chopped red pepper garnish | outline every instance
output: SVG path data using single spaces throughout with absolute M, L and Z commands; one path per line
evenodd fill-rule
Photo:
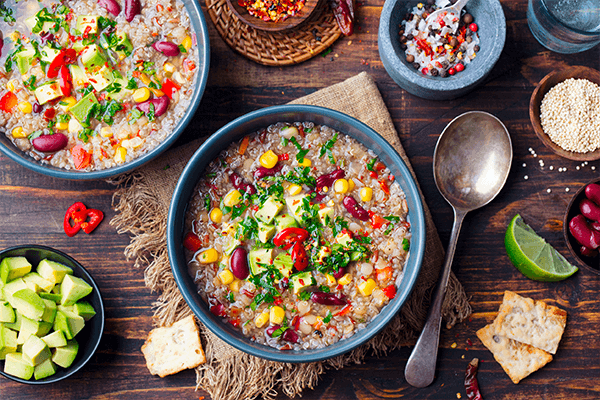
M 393 299 L 395 297 L 397 290 L 395 286 L 395 285 L 392 284 L 381 290 L 389 299 Z
M 75 145 L 71 150 L 74 165 L 77 170 L 82 169 L 90 165 L 91 161 L 91 154 L 84 149 L 82 145 Z
M 64 96 L 69 96 L 71 95 L 72 87 L 72 80 L 70 72 L 67 66 L 63 64 L 60 68 L 59 73 L 59 84 L 61 91 L 62 92 Z
M 390 191 L 386 181 L 384 180 L 380 180 L 379 183 L 382 190 L 388 195 L 390 194 Z
M 7 112 L 11 112 L 14 107 L 18 104 L 18 100 L 17 96 L 13 93 L 9 91 L 0 99 L 0 109 L 3 111 Z
M 179 90 L 180 88 L 181 87 L 169 79 L 167 78 L 163 84 L 161 88 L 161 89 L 168 97 L 168 98 L 172 100 L 173 94 Z
M 288 249 L 298 242 L 302 242 L 307 239 L 309 235 L 307 230 L 300 228 L 292 227 L 284 229 L 274 237 L 273 242 L 276 246 L 281 247 L 287 250 Z
M 335 314 L 333 315 L 336 316 L 342 316 L 347 314 L 352 311 L 353 307 L 351 304 L 348 304 L 341 310 Z
M 192 252 L 195 252 L 202 248 L 203 244 L 201 240 L 197 235 L 192 232 L 188 232 L 184 238 L 183 242 L 183 246 L 187 249 Z
M 386 220 L 375 213 L 371 211 L 368 211 L 371 223 L 373 229 L 377 229 L 381 227 L 385 224 L 389 223 L 390 222 Z
M 77 202 L 70 206 L 65 214 L 63 226 L 65 232 L 67 236 L 72 237 L 80 231 L 78 230 L 82 230 L 89 235 L 100 223 L 103 219 L 104 215 L 102 211 L 95 209 L 88 209 L 82 202 Z M 75 223 L 71 226 L 71 220 Z
M 57 77 L 62 66 L 70 64 L 75 62 L 77 58 L 77 52 L 73 49 L 63 49 L 54 59 L 49 66 L 47 73 L 47 77 L 52 79 Z
M 385 267 L 381 269 L 376 269 L 376 279 L 381 282 L 385 282 L 392 278 L 393 272 L 393 268 L 391 267 Z
M 297 271 L 301 271 L 305 269 L 308 265 L 308 259 L 305 248 L 301 241 L 297 241 L 293 246 L 291 252 L 291 257 L 293 261 L 293 264 Z

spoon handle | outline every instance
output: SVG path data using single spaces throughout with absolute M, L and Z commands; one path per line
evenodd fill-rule
M 459 0 L 455 3 L 454 3 L 453 7 L 459 11 L 457 12 L 460 12 L 468 2 L 470 0 Z
M 467 212 L 454 209 L 454 221 L 449 244 L 444 263 L 441 276 L 433 296 L 433 300 L 428 313 L 427 319 L 417 342 L 407 362 L 405 370 L 405 377 L 407 382 L 414 387 L 422 388 L 428 386 L 433 382 L 435 375 L 441 323 L 441 311 L 450 273 L 457 242 L 463 220 Z

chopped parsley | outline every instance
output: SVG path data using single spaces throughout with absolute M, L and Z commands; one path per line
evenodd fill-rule
M 89 141 L 89 137 L 95 135 L 95 131 L 91 129 L 87 128 L 83 128 L 83 130 L 79 132 L 78 137 L 81 140 L 85 143 L 86 143 Z
M 332 149 L 337 140 L 338 136 L 338 132 L 336 132 L 333 137 L 326 142 L 321 148 L 320 150 L 319 157 L 320 158 L 327 153 L 330 163 L 335 165 L 335 159 L 332 152 Z
M 325 318 L 323 318 L 323 323 L 329 323 L 331 320 L 333 316 L 330 310 Z
M 292 171 L 290 171 L 282 178 L 290 183 L 294 183 L 299 185 L 306 184 L 307 186 L 316 187 L 316 178 L 310 175 L 310 167 L 297 167 Z
M 377 158 L 374 158 L 368 162 L 367 165 L 367 169 L 370 171 L 374 171 L 374 166 L 377 161 Z
M 211 206 L 211 199 L 209 195 L 207 194 L 204 199 L 204 205 L 206 209 L 206 210 L 210 210 Z
M 147 113 L 146 114 L 148 118 L 149 121 L 151 122 L 155 120 L 155 108 L 153 103 L 149 103 L 149 109 Z
M 130 78 L 128 81 L 126 88 L 130 90 L 137 89 L 138 87 L 137 83 L 134 78 Z
M 303 291 L 298 294 L 298 298 L 303 301 L 307 301 L 309 300 L 311 296 L 311 292 L 305 291 Z
M 34 91 L 36 87 L 35 88 L 36 76 L 34 75 L 32 75 L 23 83 L 26 88 L 32 91 Z
M 14 16 L 13 15 L 13 10 L 10 8 L 5 6 L 3 1 L 1 2 L 0 3 L 0 18 L 3 18 L 4 21 L 8 23 L 12 22 L 16 22 L 16 20 Z
M 132 109 L 129 114 L 129 123 L 130 125 L 134 123 L 142 116 L 144 115 L 144 113 L 136 108 L 134 109 Z
M 178 47 L 181 53 L 187 53 L 187 51 L 185 47 L 183 45 L 179 44 Z
M 393 230 L 394 224 L 400 222 L 400 218 L 396 216 L 390 215 L 392 216 L 387 216 L 383 218 L 389 221 L 390 221 L 384 233 L 385 234 L 387 235 L 388 234 Z
M 299 163 L 303 163 L 304 158 L 309 151 L 309 149 L 303 149 L 295 137 L 292 136 L 288 141 L 292 142 L 297 149 L 298 150 L 298 154 L 296 155 L 296 159 Z
M 407 238 L 403 238 L 402 245 L 402 249 L 407 252 L 409 251 L 410 247 L 410 242 Z

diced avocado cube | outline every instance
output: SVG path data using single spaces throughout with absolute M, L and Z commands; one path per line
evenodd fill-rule
M 42 61 L 48 63 L 52 63 L 52 62 L 60 52 L 60 50 L 55 49 L 48 46 L 44 46 L 40 51 Z
M 120 89 L 106 94 L 106 97 L 109 99 L 119 100 L 120 101 L 127 98 L 130 98 L 135 91 L 126 88 L 128 84 L 127 80 L 123 78 L 116 78 L 113 83 L 115 86 L 118 84 Z
M 292 215 L 285 213 L 279 215 L 275 217 L 274 222 L 276 229 L 277 233 L 278 233 L 287 228 L 292 227 L 298 227 L 298 225 L 295 219 Z
M 349 233 L 345 231 L 343 231 L 336 236 L 336 242 L 340 244 L 345 247 L 349 247 L 354 240 L 353 239 Z
M 306 213 L 303 208 L 304 199 L 309 197 L 305 194 L 299 194 L 301 195 L 291 196 L 286 198 L 286 203 L 289 210 L 299 224 L 302 225 L 304 224 L 303 218 L 305 213 Z
M 265 224 L 259 222 L 258 227 L 258 234 L 259 240 L 263 243 L 267 243 L 274 235 L 276 231 L 275 225 Z
M 283 208 L 284 204 L 277 200 L 274 196 L 270 196 L 263 204 L 260 209 L 256 211 L 255 215 L 258 219 L 266 224 L 270 224 L 275 217 Z
M 331 249 L 329 247 L 325 246 L 321 246 L 318 253 L 317 258 L 317 263 L 321 264 L 324 263 L 325 259 L 331 255 L 332 253 Z
M 326 207 L 318 211 L 318 215 L 322 224 L 327 226 L 329 222 L 333 221 L 334 213 L 334 209 L 330 207 Z
M 11 323 L 2 323 L 4 326 L 15 331 L 20 331 L 21 327 L 22 320 L 23 318 L 21 314 L 15 311 L 15 322 Z
M 21 277 L 25 275 L 31 271 L 32 266 L 25 257 L 5 257 L 0 264 L 0 278 L 3 283 L 7 283 L 17 278 Z
M 6 354 L 4 369 L 4 372 L 8 374 L 25 380 L 29 380 L 33 375 L 34 371 L 34 367 L 30 365 L 27 361 L 23 359 L 23 353 L 12 353 Z
M 226 248 L 224 252 L 226 255 L 231 256 L 231 255 L 236 248 L 241 245 L 242 245 L 242 241 L 233 237 L 232 237 L 229 244 Z
M 45 310 L 45 303 L 35 292 L 28 288 L 24 288 L 13 293 L 9 300 L 10 305 L 25 317 L 29 318 L 36 321 L 41 320 Z
M 21 51 L 15 54 L 15 60 L 20 73 L 23 75 L 27 73 L 35 55 L 35 50 L 31 47 L 28 46 Z
M 34 379 L 38 380 L 46 378 L 55 374 L 57 370 L 56 364 L 49 358 L 44 361 L 38 365 L 34 366 Z
M 96 91 L 101 91 L 110 85 L 114 80 L 113 74 L 112 73 L 112 69 L 104 65 L 100 69 L 93 73 L 88 73 L 88 79 Z
M 8 328 L 1 325 L 0 323 L 0 360 L 3 360 L 8 353 L 12 353 L 17 351 L 17 332 Z
M 25 25 L 29 28 L 32 33 L 48 32 L 54 27 L 55 23 L 55 22 L 50 21 L 46 21 L 41 24 L 36 30 L 36 27 L 40 21 L 37 14 L 36 14 L 24 20 Z
M 36 272 L 31 272 L 23 276 L 23 280 L 29 288 L 37 293 L 45 292 L 49 293 L 52 289 L 55 284 L 47 280 L 42 277 Z
M 42 299 L 44 299 L 52 301 L 55 303 L 60 303 L 61 297 L 61 295 L 60 294 L 52 293 L 48 293 L 42 292 L 39 294 Z
M 273 262 L 273 265 L 280 271 L 283 276 L 288 278 L 291 274 L 293 267 L 293 261 L 290 255 L 283 253 L 279 253 Z
M 71 313 L 75 313 L 74 309 L 74 305 L 65 306 L 61 304 L 57 305 L 57 311 L 59 311 Z
M 65 337 L 63 332 L 59 330 L 57 330 L 45 336 L 41 337 L 41 338 L 50 348 L 66 346 L 67 345 L 67 341 Z
M 76 314 L 82 317 L 86 321 L 90 320 L 90 319 L 96 315 L 96 311 L 90 303 L 86 301 L 78 301 L 73 307 Z
M 82 16 L 78 16 L 77 19 L 75 29 L 84 34 L 87 32 L 92 34 L 97 33 L 98 29 L 98 16 L 94 15 L 84 15 Z
M 91 44 L 83 49 L 81 53 L 81 60 L 84 66 L 87 71 L 93 71 L 106 64 L 106 59 L 101 52 L 100 48 L 98 48 L 96 44 Z
M 1 280 L 0 278 L 0 301 L 4 301 L 5 299 L 4 295 L 4 291 L 3 289 L 5 285 Z
M 71 275 L 66 275 L 61 285 L 61 304 L 65 306 L 75 304 L 79 300 L 91 293 L 93 289 L 89 284 L 82 279 L 75 277 Z
M 42 316 L 42 321 L 47 322 L 51 324 L 53 324 L 57 310 L 57 306 L 55 302 L 46 299 L 42 299 L 45 305 L 45 310 L 43 315 Z
M 57 262 L 46 259 L 42 259 L 38 265 L 37 269 L 37 273 L 41 275 L 45 279 L 55 284 L 55 285 L 62 282 L 65 275 L 74 273 L 71 268 Z
M 44 84 L 37 87 L 34 91 L 35 96 L 39 103 L 42 105 L 50 101 L 63 95 L 58 83 L 55 81 L 49 81 Z
M 53 327 L 53 323 L 43 321 L 39 321 L 39 327 L 36 333 L 36 336 L 41 337 L 46 335 L 51 331 Z
M 60 286 L 62 285 L 56 284 L 52 290 L 51 293 L 54 294 L 60 294 Z M 57 303 L 60 303 L 60 301 L 57 301 Z
M 69 109 L 70 113 L 82 124 L 86 122 L 95 104 L 99 104 L 98 101 L 93 92 L 91 92 L 85 96 L 78 102 Z
M 74 85 L 81 88 L 85 86 L 85 84 L 89 82 L 88 78 L 86 74 L 83 70 L 82 68 L 77 65 L 73 64 L 72 63 L 69 67 Z
M 7 301 L 3 301 L 1 302 L 0 303 L 0 322 L 5 323 L 14 323 L 16 320 L 16 315 L 14 310 Z
M 294 275 L 290 279 L 290 284 L 293 288 L 293 294 L 297 294 L 306 287 L 311 286 L 316 284 L 316 280 L 313 277 L 310 271 L 304 271 Z
M 24 316 L 21 317 L 19 332 L 18 333 L 17 343 L 20 345 L 24 344 L 27 339 L 32 335 L 37 335 L 40 328 L 40 321 L 35 321 Z
M 26 284 L 23 280 L 22 278 L 18 278 L 14 280 L 13 280 L 5 285 L 4 284 L 3 291 L 3 292 L 5 300 L 10 302 L 11 299 L 13 294 L 18 291 L 24 289 L 28 288 Z
M 51 354 L 50 350 L 46 343 L 41 339 L 35 335 L 31 335 L 26 341 L 23 345 L 22 352 L 26 360 L 31 361 L 33 366 L 35 366 L 46 360 L 50 358 Z
M 67 345 L 63 347 L 57 347 L 51 360 L 58 365 L 64 368 L 68 368 L 73 362 L 76 358 L 79 346 L 76 340 L 69 340 Z
M 271 265 L 273 262 L 273 249 L 259 249 L 255 250 L 251 250 L 249 254 L 250 266 L 252 274 L 256 275 L 266 270 L 266 268 L 262 265 Z
M 130 55 L 133 50 L 133 46 L 131 42 L 126 33 L 117 32 L 118 41 L 115 47 L 115 51 L 119 56 L 120 60 L 121 60 Z
M 62 331 L 66 338 L 70 340 L 74 337 L 84 328 L 85 322 L 83 318 L 73 313 L 66 311 L 62 311 L 58 310 L 56 315 L 54 323 L 54 329 Z
M 78 53 L 79 53 L 86 47 L 83 43 L 83 41 L 79 40 L 81 41 L 75 41 L 77 42 L 73 43 L 72 48 Z

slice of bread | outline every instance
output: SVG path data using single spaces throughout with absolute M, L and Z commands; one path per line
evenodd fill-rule
M 552 360 L 552 356 L 547 352 L 534 347 L 499 335 L 494 330 L 495 324 L 492 323 L 479 330 L 476 334 L 483 343 L 492 353 L 495 359 L 509 376 L 513 383 L 517 384 L 521 380 L 542 367 Z
M 193 315 L 191 315 L 175 323 L 170 327 L 162 327 L 153 329 L 141 349 L 146 361 L 147 367 L 152 374 L 162 377 L 176 373 L 189 368 L 194 368 L 206 361 L 205 355 L 200 342 L 199 332 Z
M 500 307 L 498 316 L 494 322 L 495 326 L 494 330 L 498 335 L 524 343 L 546 351 L 555 355 L 566 325 L 566 311 L 556 307 L 550 306 L 543 302 L 523 297 L 511 291 L 505 291 L 503 302 Z

